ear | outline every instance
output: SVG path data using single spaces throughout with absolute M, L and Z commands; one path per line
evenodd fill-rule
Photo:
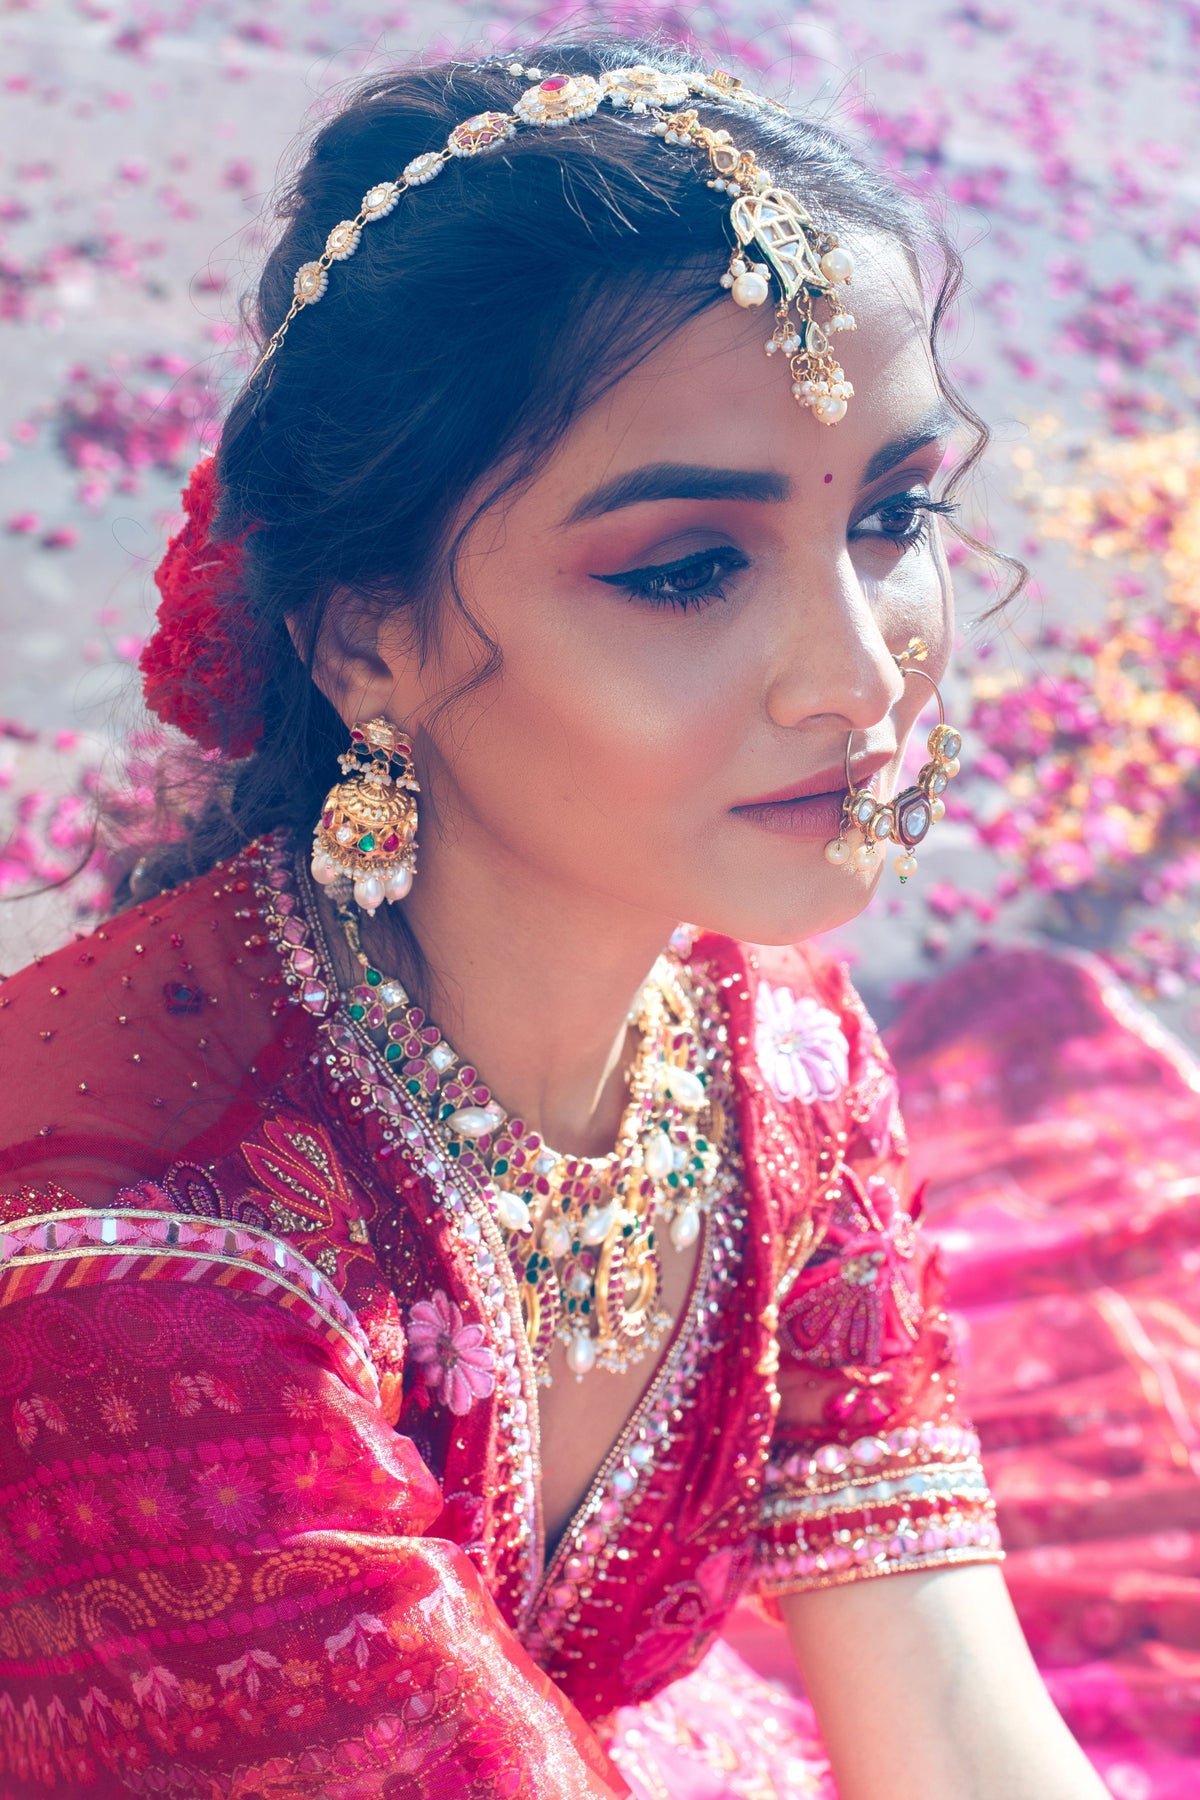
M 385 611 L 341 587 L 331 595 L 316 628 L 317 638 L 312 658 L 313 681 L 348 726 L 381 715 L 398 720 L 411 719 L 421 700 L 417 654 L 403 606 Z M 287 628 L 298 655 L 307 660 L 312 626 L 301 612 L 288 616 Z

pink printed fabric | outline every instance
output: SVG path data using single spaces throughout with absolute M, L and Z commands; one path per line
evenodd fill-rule
M 1051 1694 L 1117 1800 L 1195 1800 L 1200 1783 L 1200 1064 L 1145 1013 L 1097 961 L 1026 951 L 987 954 L 924 988 L 888 1033 L 913 1144 L 914 1174 L 925 1177 L 928 1232 L 940 1247 L 959 1343 L 965 1404 L 978 1429 L 1006 1550 L 1005 1576 Z M 727 1627 L 727 1643 L 792 1700 L 780 1726 L 800 1741 L 813 1724 L 781 1631 L 743 1609 Z M 711 1788 L 698 1774 L 694 1794 L 726 1800 L 740 1789 Z
M 980 958 L 924 990 L 890 1034 L 919 1171 L 929 1177 L 928 1212 L 948 1270 L 948 1301 L 960 1323 L 965 1398 L 981 1436 L 1008 1556 L 1005 1573 L 1032 1646 L 1058 1704 L 1120 1800 L 1190 1800 L 1200 1789 L 1200 1066 L 1095 961 L 1015 951 Z

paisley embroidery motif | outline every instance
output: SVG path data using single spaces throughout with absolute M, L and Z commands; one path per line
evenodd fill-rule
M 287 1115 L 269 1119 L 260 1128 L 260 1141 L 250 1140 L 241 1146 L 241 1154 L 259 1184 L 272 1196 L 271 1211 L 277 1228 L 290 1231 L 316 1231 L 331 1228 L 336 1214 L 357 1212 L 331 1143 L 322 1127 Z M 287 1218 L 275 1216 L 280 1209 Z
M 843 1194 L 835 1204 L 825 1242 L 796 1280 L 779 1320 L 783 1347 L 798 1358 L 826 1368 L 849 1364 L 873 1369 L 916 1341 L 923 1309 L 908 1272 L 916 1250 L 916 1227 L 893 1185 L 878 1175 L 857 1184 L 850 1170 L 843 1174 Z

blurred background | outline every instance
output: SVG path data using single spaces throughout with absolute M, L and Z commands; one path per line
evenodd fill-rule
M 689 31 L 707 52 L 858 140 L 945 214 L 966 257 L 967 284 L 950 327 L 951 368 L 995 435 L 964 512 L 970 528 L 1030 564 L 1031 582 L 1002 618 L 982 618 L 997 598 L 997 575 L 953 544 L 961 641 L 948 709 L 969 742 L 952 809 L 903 894 L 890 874 L 871 914 L 843 936 L 861 989 L 886 1022 L 928 977 L 989 945 L 1028 942 L 1096 952 L 1181 1036 L 1200 1042 L 1200 426 L 1200 217 L 1195 149 L 1200 31 L 1198 0 L 901 0 L 815 0 L 778 6 L 726 0 L 706 6 L 610 5 L 615 25 Z M 502 48 L 596 16 L 593 7 L 417 0 L 405 7 L 348 0 L 0 1 L 0 896 L 0 968 L 11 970 L 88 923 L 103 904 L 108 867 L 102 854 L 68 887 L 16 898 L 73 868 L 88 840 L 93 799 L 147 780 L 153 750 L 133 666 L 158 602 L 152 571 L 181 516 L 180 489 L 249 363 L 237 319 L 270 226 L 270 195 L 346 78 L 411 53 Z

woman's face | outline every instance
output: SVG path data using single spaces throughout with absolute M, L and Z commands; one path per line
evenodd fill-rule
M 884 798 L 895 793 L 903 745 L 933 695 L 927 681 L 902 677 L 892 656 L 918 635 L 930 646 L 926 670 L 940 678 L 951 642 L 950 590 L 935 519 L 921 514 L 953 424 L 936 388 L 923 309 L 909 268 L 894 245 L 851 241 L 858 273 L 848 296 L 859 327 L 832 340 L 856 392 L 843 421 L 827 427 L 794 400 L 784 360 L 764 355 L 771 314 L 719 303 L 683 329 L 578 420 L 540 476 L 471 529 L 458 570 L 460 594 L 503 654 L 500 673 L 439 717 L 436 703 L 479 665 L 480 642 L 450 605 L 438 651 L 419 669 L 398 619 L 388 619 L 379 638 L 379 675 L 357 701 L 417 731 L 418 772 L 433 808 L 422 809 L 422 870 L 438 865 L 447 883 L 518 883 L 558 906 L 608 904 L 667 927 L 681 919 L 755 943 L 791 942 L 843 922 L 861 909 L 879 876 L 829 865 L 823 847 L 837 832 L 850 730 L 856 786 L 872 773 Z

